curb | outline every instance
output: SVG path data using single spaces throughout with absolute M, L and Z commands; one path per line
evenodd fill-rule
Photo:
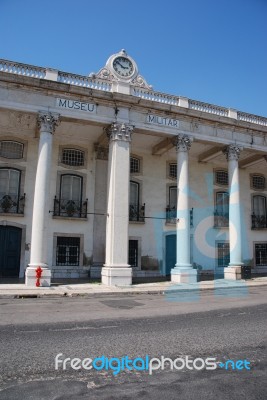
M 251 287 L 253 288 L 258 287 L 267 286 L 267 282 L 251 282 L 241 281 L 246 284 L 242 286 L 240 284 L 234 285 L 215 285 L 208 287 L 174 287 L 158 289 L 150 289 L 138 290 L 120 289 L 116 291 L 99 292 L 78 291 L 72 291 L 69 288 L 67 291 L 57 292 L 55 293 L 54 291 L 42 293 L 35 292 L 15 293 L 9 293 L 12 289 L 7 293 L 2 293 L 0 288 L 0 299 L 13 298 L 13 299 L 40 298 L 45 298 L 52 297 L 50 298 L 69 297 L 90 297 L 119 296 L 124 295 L 131 296 L 144 294 L 149 295 L 164 295 L 191 292 L 213 291 L 216 290 L 228 290 L 233 289 L 238 290 L 242 290 L 245 288 L 249 289 Z

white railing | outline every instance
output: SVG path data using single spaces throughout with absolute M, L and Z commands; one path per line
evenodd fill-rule
M 267 118 L 259 116 L 238 111 L 233 113 L 227 108 L 181 97 L 166 94 L 143 88 L 131 86 L 131 93 L 132 95 L 143 99 L 160 103 L 165 104 L 183 107 L 202 112 L 220 116 L 234 118 L 238 120 L 262 126 L 267 126 Z M 62 83 L 99 90 L 101 91 L 112 92 L 112 82 L 97 78 L 83 76 L 59 71 L 55 71 L 54 77 L 51 77 L 51 70 L 44 68 L 0 59 L 0 71 L 19 75 L 41 79 L 51 79 Z
M 46 73 L 46 69 L 44 68 L 18 63 L 0 59 L 0 71 L 25 76 L 37 78 L 41 79 L 45 77 Z
M 251 114 L 243 113 L 245 112 L 239 112 L 238 110 L 237 115 L 237 119 L 241 121 L 247 122 L 260 125 L 263 126 L 267 126 L 267 118 Z
M 214 105 L 197 101 L 189 99 L 189 108 L 195 110 L 208 113 L 226 117 L 228 116 L 228 112 L 229 110 L 227 108 L 221 107 Z
M 110 92 L 112 88 L 112 84 L 111 83 L 104 80 L 91 78 L 83 76 L 68 73 L 60 72 L 58 74 L 58 81 L 60 82 L 69 84 L 77 86 L 90 88 Z
M 150 91 L 145 89 L 139 88 L 134 88 L 133 86 L 132 91 L 132 95 L 143 99 L 157 102 L 171 105 L 175 105 L 178 106 L 179 104 L 179 97 L 174 96 L 158 92 Z

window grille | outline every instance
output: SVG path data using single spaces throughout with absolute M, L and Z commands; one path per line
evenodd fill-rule
M 267 266 L 267 243 L 257 243 L 259 244 L 255 244 L 255 252 L 256 266 Z
M 169 177 L 171 178 L 175 178 L 176 180 L 177 176 L 177 163 L 170 163 L 169 166 Z
M 21 143 L 13 141 L 1 141 L 0 144 L 0 156 L 5 158 L 12 159 L 19 159 L 23 158 L 23 153 L 24 145 Z
M 228 184 L 228 172 L 223 170 L 219 170 L 215 172 L 215 183 L 218 185 L 223 185 L 227 186 Z
M 138 240 L 129 240 L 129 258 L 128 262 L 131 267 L 137 267 L 138 265 Z
M 264 177 L 260 175 L 253 175 L 252 178 L 252 185 L 253 189 L 257 189 L 264 190 L 265 188 L 265 177 Z
M 130 157 L 130 173 L 140 173 L 140 161 L 139 159 L 134 157 Z
M 227 267 L 230 262 L 230 252 L 229 243 L 225 242 L 220 242 L 222 243 L 217 243 L 217 247 L 218 263 L 218 267 Z
M 84 151 L 79 150 L 75 149 L 63 149 L 62 154 L 62 163 L 71 166 L 84 166 Z
M 80 238 L 74 237 L 57 237 L 56 261 L 56 266 L 64 266 L 68 265 L 69 266 L 74 265 L 72 266 L 77 266 L 79 265 L 80 243 Z

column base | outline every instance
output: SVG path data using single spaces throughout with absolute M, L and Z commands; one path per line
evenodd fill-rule
M 104 266 L 101 271 L 102 283 L 109 286 L 128 286 L 132 284 L 132 268 L 127 266 L 123 267 L 112 267 Z
M 29 265 L 26 270 L 25 275 L 25 285 L 28 286 L 32 286 L 36 287 L 36 280 L 37 282 L 36 274 L 36 270 L 39 266 L 42 268 L 42 272 L 40 280 L 40 287 L 49 287 L 51 284 L 51 271 L 46 264 L 38 263 L 40 264 L 29 264 Z
M 176 267 L 178 268 L 175 268 L 171 269 L 171 282 L 180 283 L 196 283 L 197 281 L 197 272 L 195 269 L 188 267 L 187 269 L 186 267 L 180 268 Z
M 229 280 L 241 280 L 241 266 L 231 266 L 224 268 L 224 279 Z

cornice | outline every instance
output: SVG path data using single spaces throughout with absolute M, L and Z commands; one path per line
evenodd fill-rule
M 267 127 L 258 125 L 227 117 L 210 114 L 195 110 L 174 105 L 170 105 L 144 99 L 131 95 L 114 92 L 101 91 L 96 89 L 80 87 L 66 83 L 52 81 L 7 73 L 0 71 L 0 86 L 3 83 L 12 88 L 30 91 L 40 92 L 47 96 L 62 95 L 65 97 L 77 95 L 79 100 L 93 102 L 97 104 L 105 106 L 130 108 L 131 109 L 146 114 L 152 111 L 160 113 L 161 115 L 179 119 L 186 122 L 197 122 L 200 124 L 205 124 L 222 129 L 230 129 L 251 135 L 252 130 L 254 135 L 259 136 L 265 136 L 267 133 Z

